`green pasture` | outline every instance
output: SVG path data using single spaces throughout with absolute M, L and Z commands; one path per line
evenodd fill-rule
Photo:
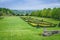
M 45 37 L 40 34 L 43 33 L 43 28 L 38 28 L 38 29 L 34 27 L 33 27 L 26 22 L 18 16 L 5 16 L 3 20 L 2 18 L 0 21 L 0 40 L 60 40 L 60 34 L 57 34 L 50 36 Z M 48 18 L 44 18 L 45 21 L 51 22 L 57 24 L 59 21 L 60 23 L 60 21 Z M 56 26 L 58 27 L 47 28 L 47 30 L 60 30 L 60 27 Z M 37 17 L 33 17 L 36 18 L 41 19 L 43 18 Z

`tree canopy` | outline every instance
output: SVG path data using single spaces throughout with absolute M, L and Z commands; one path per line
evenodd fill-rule
M 60 8 L 52 8 L 54 9 L 48 8 L 43 8 L 45 9 L 34 11 L 32 12 L 31 15 L 32 16 L 44 17 L 57 19 L 60 20 Z

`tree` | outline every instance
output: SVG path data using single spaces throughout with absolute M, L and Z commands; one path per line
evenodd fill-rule
M 52 14 L 52 18 L 57 19 L 59 19 L 60 21 L 60 8 L 53 8 Z
M 32 11 L 34 12 L 31 13 L 31 17 L 32 16 L 44 17 L 56 19 L 60 20 L 60 8 L 52 8 L 54 9 L 48 8 L 47 9 L 45 8 L 41 10 Z
M 32 11 L 31 16 L 35 16 L 35 11 Z
M 20 16 L 20 14 L 15 15 L 18 16 Z
M 26 12 L 25 16 L 29 16 L 28 12 L 27 14 Z
M 60 21 L 58 25 L 60 28 Z
M 46 13 L 46 17 L 49 17 L 47 18 L 51 17 L 51 8 L 49 8 L 47 9 L 45 15 Z
M 46 14 L 47 9 L 45 8 L 44 8 L 41 13 L 42 15 L 42 17 L 46 17 L 47 13 Z
M 0 8 L 0 15 L 5 16 L 7 16 L 12 15 L 13 11 L 9 9 L 5 8 Z

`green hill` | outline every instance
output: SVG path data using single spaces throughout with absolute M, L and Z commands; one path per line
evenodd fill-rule
M 5 8 L 0 8 L 0 16 L 8 16 L 12 15 L 13 11 L 12 13 L 12 10 Z

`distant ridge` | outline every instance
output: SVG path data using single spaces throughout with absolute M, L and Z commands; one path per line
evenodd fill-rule
M 31 14 L 32 11 L 35 11 L 33 10 L 14 10 L 12 11 L 16 14 L 27 14 L 25 13 Z

